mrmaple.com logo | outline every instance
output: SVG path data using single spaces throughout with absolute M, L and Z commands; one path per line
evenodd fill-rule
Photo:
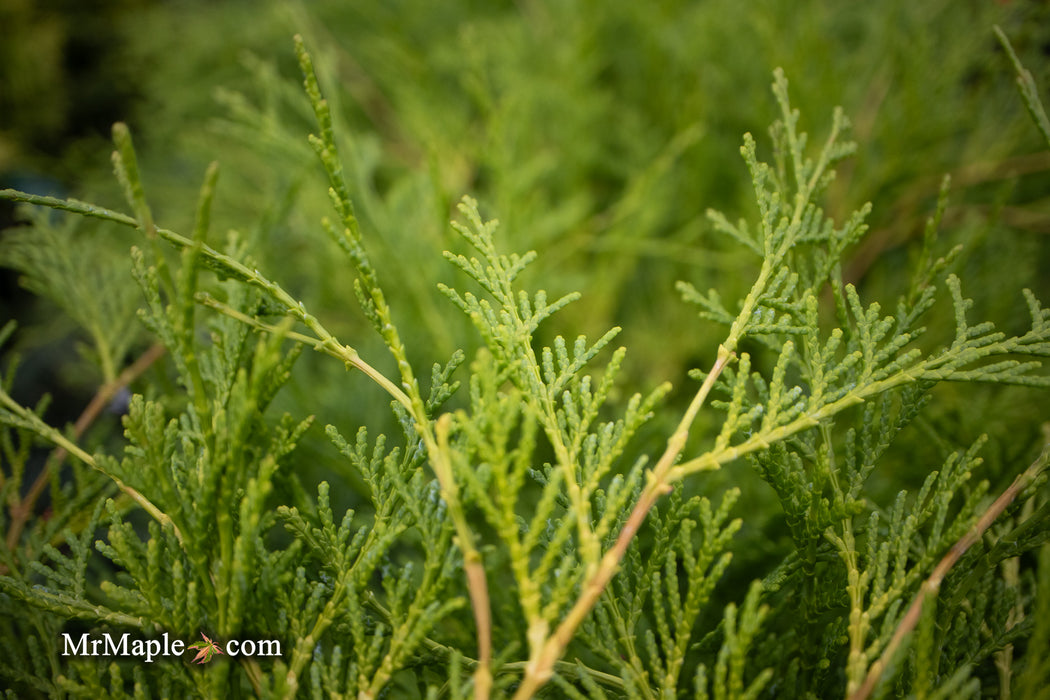
M 202 640 L 189 645 L 183 639 L 171 639 L 166 631 L 160 638 L 136 638 L 127 633 L 116 636 L 107 632 L 94 637 L 85 632 L 78 637 L 66 633 L 62 633 L 63 643 L 62 656 L 95 657 L 107 657 L 112 656 L 138 658 L 149 664 L 159 657 L 180 657 L 188 651 L 196 651 L 193 661 L 199 664 L 207 663 L 218 655 L 254 657 L 261 656 L 282 657 L 282 648 L 280 640 L 229 640 L 223 646 L 201 633 Z

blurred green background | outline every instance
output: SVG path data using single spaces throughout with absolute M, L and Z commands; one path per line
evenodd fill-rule
M 733 220 L 756 213 L 739 147 L 744 131 L 755 133 L 763 157 L 770 158 L 765 130 L 776 113 L 769 87 L 773 67 L 783 67 L 812 142 L 823 140 L 833 106 L 842 104 L 860 146 L 826 196 L 825 207 L 839 222 L 868 200 L 874 203 L 870 233 L 844 270 L 866 299 L 890 309 L 904 289 L 943 175 L 952 174 L 953 188 L 939 247 L 967 244 L 955 268 L 977 303 L 971 318 L 993 320 L 1006 332 L 1024 332 L 1022 286 L 1050 301 L 1050 158 L 1015 91 L 1013 71 L 991 30 L 1000 24 L 1046 97 L 1050 83 L 1050 5 L 1034 0 L 888 0 L 860 3 L 707 0 L 703 2 L 557 1 L 221 2 L 118 0 L 99 2 L 0 0 L 0 186 L 68 195 L 124 210 L 108 161 L 110 125 L 125 120 L 136 138 L 148 197 L 160 226 L 188 232 L 204 168 L 213 159 L 222 165 L 210 244 L 220 247 L 228 230 L 237 229 L 258 268 L 296 295 L 342 339 L 384 370 L 387 356 L 356 308 L 350 272 L 318 224 L 330 211 L 322 171 L 305 139 L 313 124 L 293 55 L 291 36 L 301 32 L 319 67 L 369 247 L 419 372 L 475 341 L 472 330 L 434 285 L 462 284 L 440 252 L 459 245 L 447 225 L 462 194 L 476 196 L 486 217 L 500 218 L 504 250 L 541 253 L 525 284 L 554 296 L 580 289 L 584 298 L 557 316 L 543 333 L 596 336 L 618 324 L 628 352 L 625 395 L 670 380 L 677 390 L 651 430 L 658 436 L 695 389 L 685 372 L 709 364 L 722 332 L 680 301 L 673 284 L 681 278 L 732 301 L 746 292 L 759 261 L 713 232 L 704 211 L 716 207 Z M 101 318 L 111 366 L 123 367 L 150 343 L 133 319 L 137 298 L 126 257 L 135 233 L 48 216 L 36 222 L 53 243 L 36 268 L 25 251 L 42 249 L 24 225 L 6 232 L 0 259 L 19 270 L 4 277 L 2 316 L 21 320 L 15 347 L 28 357 L 14 394 L 31 403 L 44 390 L 57 395 L 49 420 L 72 421 L 106 374 L 89 322 Z M 944 386 L 945 408 L 914 431 L 899 473 L 885 475 L 893 490 L 919 481 L 943 451 L 989 432 L 989 476 L 1008 480 L 1048 412 L 1029 390 L 967 388 L 965 403 Z M 301 360 L 280 408 L 318 415 L 313 441 L 300 451 L 303 473 L 331 479 L 339 461 L 320 431 L 323 424 L 391 426 L 382 391 L 312 352 Z M 84 281 L 76 292 L 88 310 L 20 293 L 16 277 L 32 285 L 41 265 Z M 944 305 L 930 323 L 930 345 L 950 338 L 951 310 Z M 704 490 L 751 478 L 742 466 L 704 480 Z M 166 369 L 158 365 L 139 391 L 163 392 Z M 98 442 L 114 439 L 114 416 L 86 438 Z M 744 491 L 762 506 L 771 496 L 759 486 Z M 758 553 L 768 546 L 753 529 Z M 21 216 L 5 208 L 3 224 Z

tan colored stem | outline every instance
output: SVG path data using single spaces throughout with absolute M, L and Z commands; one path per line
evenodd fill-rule
M 416 421 L 431 458 L 431 464 L 442 490 L 442 496 L 452 514 L 457 537 L 457 544 L 463 554 L 466 579 L 478 637 L 478 658 L 474 676 L 474 700 L 488 700 L 492 687 L 491 654 L 492 646 L 491 639 L 492 617 L 486 575 L 481 554 L 474 542 L 473 535 L 463 516 L 457 488 L 454 480 L 449 441 L 452 418 L 450 414 L 444 414 L 435 423 L 431 432 L 430 423 Z
M 116 379 L 101 386 L 78 418 L 73 427 L 73 440 L 79 439 L 94 422 L 119 391 L 129 385 L 166 352 L 163 345 L 156 343 L 149 348 L 131 365 L 126 368 Z M 14 550 L 39 498 L 48 485 L 51 472 L 63 462 L 69 451 L 65 447 L 57 446 L 52 452 L 24 498 L 10 510 L 11 522 L 6 539 L 6 545 L 9 550 Z M 7 572 L 0 564 L 0 574 Z
M 86 464 L 106 475 L 127 495 L 163 526 L 170 525 L 176 537 L 181 544 L 183 540 L 179 529 L 167 514 L 162 511 L 137 490 L 125 484 L 122 480 L 100 468 L 94 458 L 55 428 L 47 424 L 34 413 L 17 403 L 5 393 L 0 392 L 0 402 L 25 421 L 33 423 L 34 431 Z
M 1039 456 L 989 507 L 963 537 L 959 539 L 937 565 L 929 577 L 922 585 L 918 593 L 897 627 L 893 635 L 879 659 L 872 664 L 862 686 L 850 696 L 848 700 L 865 700 L 871 695 L 906 636 L 917 626 L 925 599 L 930 595 L 936 595 L 943 580 L 949 571 L 970 547 L 980 539 L 984 533 L 1016 497 L 1025 488 L 1042 472 L 1050 455 L 1050 445 L 1046 445 Z
M 561 658 L 579 626 L 594 607 L 616 572 L 630 544 L 656 502 L 672 490 L 668 476 L 685 445 L 691 425 L 715 382 L 734 355 L 723 346 L 719 348 L 718 358 L 687 410 L 675 432 L 668 441 L 667 447 L 660 460 L 650 473 L 647 484 L 613 546 L 603 557 L 597 570 L 585 584 L 581 595 L 554 632 L 546 641 L 538 654 L 529 662 L 522 682 L 514 696 L 514 700 L 528 700 L 552 677 L 554 666 Z
M 361 371 L 380 386 L 411 413 L 414 409 L 411 399 L 390 380 L 360 357 L 356 350 L 348 346 L 342 345 L 330 338 L 323 339 L 284 329 L 274 325 L 264 323 L 225 304 L 204 293 L 197 293 L 196 300 L 200 303 L 261 331 L 283 335 L 287 338 L 311 347 L 318 351 L 323 352 L 342 361 L 347 365 Z

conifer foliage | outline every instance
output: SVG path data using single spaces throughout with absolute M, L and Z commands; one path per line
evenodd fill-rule
M 825 140 L 812 149 L 779 70 L 772 85 L 779 116 L 769 131 L 772 163 L 759 158 L 765 141 L 745 134 L 741 153 L 752 183 L 757 216 L 736 223 L 711 210 L 711 226 L 758 261 L 750 291 L 736 301 L 681 281 L 680 295 L 700 310 L 695 333 L 721 328 L 717 354 L 692 375 L 694 396 L 682 414 L 665 421 L 670 383 L 634 392 L 624 386 L 617 327 L 591 339 L 558 334 L 558 313 L 581 295 L 553 297 L 524 283 L 537 254 L 507 252 L 498 227 L 468 195 L 458 204 L 457 247 L 444 255 L 457 274 L 435 290 L 478 334 L 424 371 L 388 292 L 401 280 L 384 280 L 369 251 L 371 234 L 359 218 L 333 115 L 303 41 L 295 47 L 316 128 L 309 141 L 327 178 L 333 214 L 320 225 L 343 255 L 365 326 L 381 338 L 389 357 L 367 357 L 281 283 L 281 270 L 259 270 L 247 238 L 232 232 L 221 246 L 210 223 L 220 166 L 207 169 L 189 235 L 166 229 L 154 216 L 128 127 L 115 125 L 113 163 L 130 215 L 88 203 L 4 190 L 0 197 L 29 204 L 32 226 L 4 244 L 4 259 L 87 330 L 109 399 L 143 374 L 147 363 L 119 369 L 134 340 L 132 304 L 98 280 L 71 277 L 66 230 L 43 207 L 135 229 L 130 269 L 146 304 L 137 312 L 159 371 L 129 400 L 122 438 L 86 451 L 78 430 L 49 425 L 46 402 L 27 408 L 11 399 L 12 368 L 0 396 L 4 541 L 0 547 L 0 672 L 13 697 L 643 698 L 863 697 L 904 693 L 920 697 L 952 697 L 993 687 L 1027 693 L 1045 681 L 1050 597 L 1050 508 L 1041 490 L 1046 453 L 1014 469 L 1017 480 L 999 496 L 982 474 L 982 441 L 946 447 L 918 486 L 887 499 L 878 472 L 900 434 L 916 429 L 943 382 L 1023 385 L 1042 401 L 1050 379 L 1039 362 L 1050 353 L 1050 313 L 1028 289 L 1015 292 L 1029 314 L 1028 329 L 1012 334 L 972 317 L 973 302 L 951 267 L 957 250 L 939 253 L 937 234 L 950 190 L 946 181 L 909 286 L 889 313 L 843 278 L 843 256 L 865 235 L 869 205 L 837 224 L 820 206 L 837 164 L 855 151 L 845 114 L 835 109 Z M 306 348 L 345 364 L 349 393 L 359 372 L 386 395 L 394 432 L 336 422 L 323 428 L 345 477 L 363 484 L 368 502 L 342 512 L 330 482 L 312 483 L 295 471 L 297 449 L 318 433 L 312 416 L 279 415 L 272 407 Z M 744 459 L 773 492 L 792 548 L 779 564 L 729 591 L 734 539 L 747 522 L 738 487 L 712 497 L 700 486 L 712 471 Z M 82 634 L 184 639 L 192 653 L 156 660 L 67 654 L 69 640 Z M 923 324 L 939 303 L 951 306 L 952 336 L 929 339 Z M 230 640 L 280 640 L 279 656 L 231 653 Z M 1047 120 L 1033 88 L 1022 80 L 1025 101 L 1041 129 Z M 33 510 L 42 490 L 50 494 L 49 518 Z M 34 463 L 40 445 L 52 450 L 42 466 Z

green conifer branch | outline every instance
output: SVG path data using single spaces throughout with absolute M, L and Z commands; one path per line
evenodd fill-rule
M 601 545 L 592 529 L 589 497 L 576 475 L 578 448 L 565 434 L 559 420 L 558 397 L 564 387 L 620 330 L 615 327 L 591 347 L 578 343 L 570 361 L 562 339 L 557 340 L 555 352 L 544 348 L 542 365 L 530 343 L 531 335 L 543 320 L 575 299 L 579 295 L 567 295 L 548 307 L 545 293 L 539 291 L 531 304 L 526 293 L 515 294 L 512 284 L 519 273 L 536 258 L 534 254 L 504 256 L 497 253 L 493 238 L 498 221 L 483 222 L 474 199 L 465 197 L 459 208 L 469 223 L 469 227 L 454 223 L 454 227 L 482 256 L 483 260 L 445 253 L 448 259 L 480 283 L 498 304 L 498 310 L 469 293 L 462 295 L 442 284 L 441 289 L 473 320 L 494 353 L 506 353 L 500 358 L 524 393 L 525 400 L 535 404 L 546 434 L 554 449 L 558 465 L 570 499 L 585 564 L 592 573 L 598 562 Z M 576 430 L 576 435 L 583 435 L 583 430 Z
M 162 345 L 154 344 L 133 363 L 126 368 L 116 379 L 101 386 L 73 425 L 71 436 L 72 440 L 77 440 L 97 418 L 119 391 L 128 386 L 165 353 Z M 6 538 L 6 546 L 11 552 L 15 549 L 38 500 L 48 486 L 53 472 L 66 459 L 67 451 L 61 447 L 56 447 L 18 505 L 11 508 L 11 517 Z M 0 564 L 0 573 L 6 573 L 4 565 Z M 21 447 L 28 451 L 28 442 Z M 4 345 L 2 336 L 0 338 L 0 348 Z M 13 321 L 7 327 L 13 329 Z
M 159 523 L 171 526 L 176 536 L 181 540 L 181 533 L 168 516 L 137 490 L 128 486 L 118 477 L 99 466 L 95 459 L 59 431 L 42 420 L 37 414 L 14 401 L 4 388 L 0 387 L 0 407 L 4 415 L 5 422 L 23 427 L 44 438 L 85 464 L 99 471 L 114 481 L 117 487 L 142 508 Z
M 684 447 L 691 425 L 719 375 L 731 358 L 731 354 L 724 346 L 720 346 L 717 360 L 671 438 L 661 459 L 647 476 L 647 484 L 611 548 L 605 553 L 597 570 L 589 576 L 578 598 L 552 634 L 545 639 L 538 654 L 531 659 L 524 678 L 515 695 L 515 700 L 524 700 L 533 696 L 551 677 L 555 662 L 560 659 L 579 626 L 596 604 L 617 570 L 631 542 L 659 498 L 670 492 L 667 477 Z
M 871 695 L 906 638 L 919 622 L 926 599 L 935 597 L 946 575 L 972 545 L 977 542 L 1017 496 L 1038 478 L 1045 470 L 1050 460 L 1050 446 L 1046 446 L 1034 462 L 1021 474 L 1017 476 L 1011 484 L 980 516 L 937 565 L 926 580 L 901 620 L 881 655 L 868 669 L 863 681 L 850 689 L 849 700 L 864 700 Z
M 182 250 L 193 250 L 206 266 L 225 276 L 259 289 L 283 308 L 288 315 L 306 325 L 316 336 L 311 340 L 299 340 L 343 361 L 347 366 L 359 369 L 375 381 L 410 412 L 432 458 L 431 463 L 442 484 L 444 496 L 459 530 L 459 543 L 465 554 L 465 567 L 479 626 L 479 642 L 485 643 L 489 635 L 482 630 L 491 625 L 483 568 L 459 502 L 458 491 L 448 466 L 447 458 L 442 455 L 434 429 L 425 412 L 424 404 L 415 381 L 405 380 L 402 385 L 415 395 L 406 394 L 361 358 L 355 349 L 341 344 L 317 319 L 279 285 L 230 257 L 213 249 L 202 242 L 189 239 L 175 232 L 153 226 L 146 209 L 143 213 L 144 219 L 140 220 L 100 207 L 76 201 L 36 195 L 10 190 L 2 190 L 0 197 L 68 211 L 154 232 L 162 239 Z M 485 689 L 490 686 L 490 648 L 479 647 L 479 664 L 476 671 L 478 699 L 487 697 Z M 205 295 L 200 300 L 231 316 L 261 329 L 269 330 L 273 328 L 211 300 Z M 134 154 L 129 137 L 121 139 L 119 156 L 115 156 L 114 163 L 129 163 Z M 136 182 L 137 169 L 124 166 L 121 171 L 124 181 Z M 141 209 L 139 189 L 132 185 L 129 194 Z M 410 371 L 402 349 L 399 362 L 402 372 Z M 390 344 L 392 325 L 383 334 Z M 120 129 L 115 129 L 115 136 L 124 134 Z M 382 301 L 381 296 L 375 296 L 372 301 Z M 214 175 L 209 175 L 209 182 L 214 182 Z M 152 512 L 162 515 L 155 507 Z
M 1005 33 L 998 26 L 994 26 L 993 31 L 1009 58 L 1017 74 L 1016 83 L 1020 94 L 1025 105 L 1048 147 L 1050 147 L 1050 119 L 1047 115 L 1041 101 L 1036 83 L 1030 71 L 1024 68 Z
M 358 273 L 355 287 L 365 313 L 372 321 L 397 363 L 403 389 L 407 394 L 399 394 L 414 423 L 425 445 L 457 532 L 457 542 L 464 554 L 464 566 L 478 634 L 478 666 L 475 672 L 475 697 L 479 700 L 488 699 L 491 686 L 491 616 L 486 576 L 480 552 L 474 542 L 475 538 L 463 510 L 448 451 L 449 417 L 444 417 L 434 424 L 428 415 L 419 387 L 377 276 L 365 250 L 336 145 L 328 103 L 322 95 L 312 61 L 301 36 L 295 36 L 296 53 L 304 78 L 304 84 L 320 128 L 320 136 L 311 136 L 310 141 L 329 176 L 331 200 L 342 220 L 342 231 L 326 223 L 324 227 L 352 261 Z M 315 321 L 317 328 L 310 327 L 323 342 L 335 339 Z

